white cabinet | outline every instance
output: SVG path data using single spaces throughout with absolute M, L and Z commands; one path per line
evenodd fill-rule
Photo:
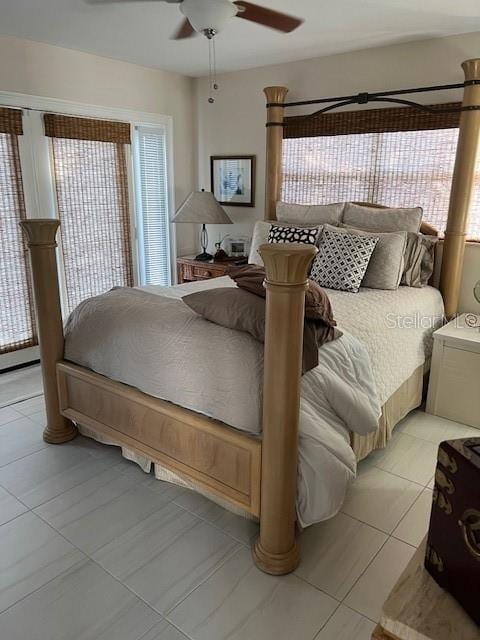
M 463 314 L 434 333 L 434 343 L 426 412 L 468 425 L 480 428 L 480 316 L 472 314 Z

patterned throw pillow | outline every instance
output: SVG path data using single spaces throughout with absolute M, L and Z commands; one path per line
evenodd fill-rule
M 319 251 L 314 260 L 309 277 L 319 283 L 322 287 L 353 292 L 357 293 L 359 289 L 373 252 L 378 241 L 378 237 L 353 235 L 348 233 L 336 232 L 324 229 L 319 245 Z
M 305 228 L 288 226 L 282 226 L 271 224 L 268 237 L 268 243 L 299 243 L 315 245 L 319 232 L 319 227 L 311 228 Z

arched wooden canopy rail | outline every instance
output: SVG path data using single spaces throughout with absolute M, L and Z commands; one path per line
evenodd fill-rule
M 442 90 L 464 88 L 464 92 L 460 118 L 459 135 L 449 206 L 448 221 L 443 244 L 443 256 L 441 270 L 440 287 L 444 300 L 446 317 L 450 318 L 457 313 L 460 287 L 463 265 L 468 218 L 473 192 L 476 165 L 480 143 L 480 59 L 476 58 L 462 63 L 465 79 L 463 83 L 372 93 L 361 93 L 355 96 L 346 96 L 305 101 L 285 102 L 288 91 L 287 87 L 275 86 L 264 88 L 267 104 L 265 220 L 276 220 L 276 203 L 281 197 L 282 173 L 282 149 L 284 114 L 286 108 L 318 104 L 328 104 L 319 111 L 316 111 L 314 115 L 352 104 L 365 104 L 369 102 L 391 102 L 403 104 L 408 108 L 424 108 L 423 106 L 398 96 Z

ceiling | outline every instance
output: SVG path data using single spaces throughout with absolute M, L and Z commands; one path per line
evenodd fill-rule
M 231 20 L 224 31 L 217 36 L 218 71 L 228 71 L 296 60 L 389 44 L 480 31 L 480 0 L 286 0 L 259 0 L 259 4 L 305 18 L 305 23 L 293 33 L 287 35 L 235 18 Z M 202 36 L 178 42 L 169 39 L 183 18 L 178 5 L 151 1 L 94 6 L 81 0 L 0 0 L 0 35 L 8 35 L 52 44 L 151 67 L 174 71 L 193 76 L 205 75 L 208 71 L 208 50 L 206 41 Z

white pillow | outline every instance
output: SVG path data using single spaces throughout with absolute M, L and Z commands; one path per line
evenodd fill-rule
M 266 221 L 257 221 L 255 224 L 251 244 L 248 260 L 248 263 L 263 266 L 263 261 L 257 249 L 263 244 L 268 244 L 268 237 L 271 223 Z
M 276 206 L 276 214 L 278 222 L 284 222 L 299 225 L 317 225 L 330 224 L 336 226 L 341 222 L 344 207 L 344 203 L 335 203 L 324 205 L 308 205 L 292 204 L 279 201 Z

